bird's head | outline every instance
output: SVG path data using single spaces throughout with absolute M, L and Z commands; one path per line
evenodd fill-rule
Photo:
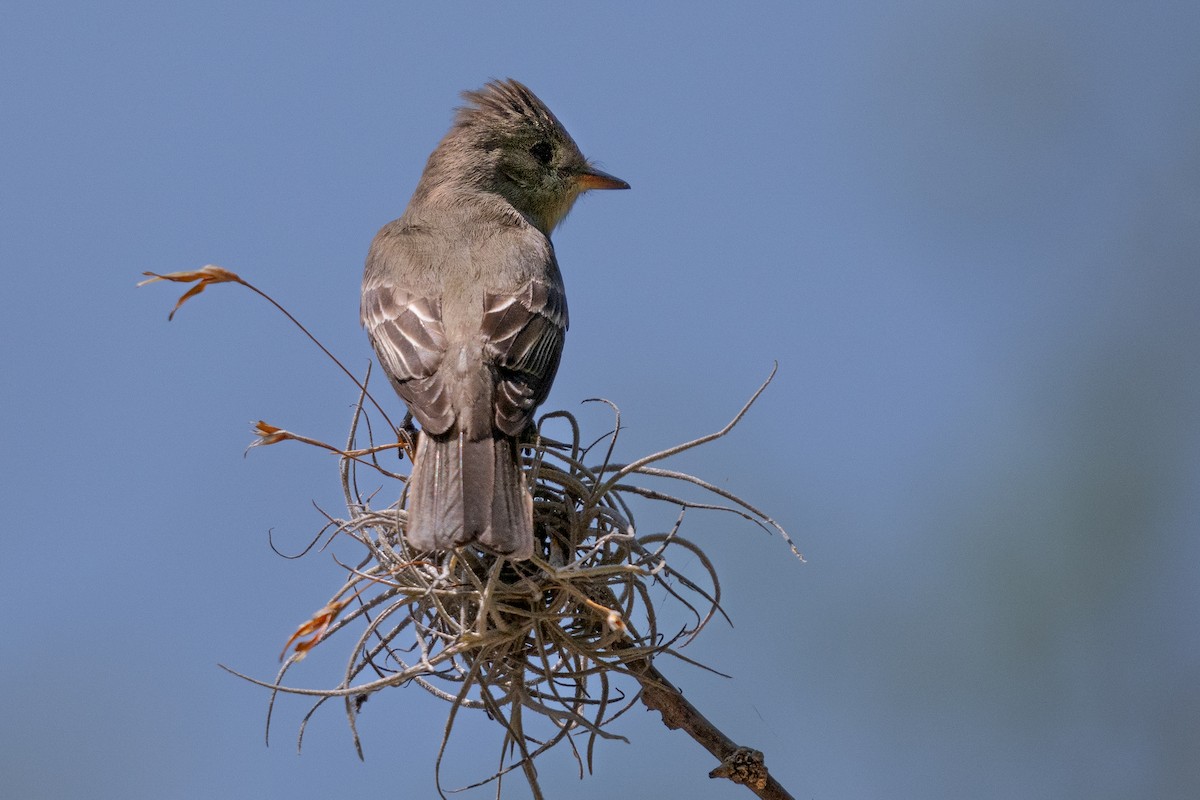
M 629 189 L 626 182 L 597 169 L 587 161 L 570 135 L 546 105 L 520 82 L 509 80 L 488 82 L 482 89 L 462 93 L 468 104 L 458 110 L 454 125 L 438 150 L 448 149 L 455 154 L 454 162 L 463 173 L 455 177 L 466 180 L 472 187 L 501 195 L 519 212 L 548 235 L 567 214 L 580 193 L 594 189 Z

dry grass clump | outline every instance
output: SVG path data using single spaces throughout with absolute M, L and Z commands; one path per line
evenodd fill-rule
M 384 688 L 413 683 L 452 704 L 442 742 L 443 755 L 460 708 L 481 709 L 504 728 L 502 766 L 482 784 L 520 766 L 536 786 L 531 760 L 565 739 L 583 764 L 576 736 L 583 736 L 588 763 L 596 738 L 619 738 L 605 727 L 637 701 L 637 692 L 625 692 L 614 679 L 623 673 L 645 682 L 655 656 L 678 653 L 720 610 L 720 584 L 713 565 L 700 547 L 680 534 L 686 509 L 699 508 L 727 511 L 788 536 L 772 519 L 737 497 L 695 477 L 650 465 L 729 433 L 765 387 L 765 382 L 734 419 L 718 432 L 625 465 L 611 463 L 620 430 L 620 414 L 611 403 L 616 423 L 611 431 L 585 447 L 577 420 L 564 410 L 546 414 L 526 441 L 525 461 L 534 491 L 535 532 L 539 543 L 533 560 L 515 563 L 473 548 L 438 554 L 411 552 L 404 538 L 404 499 L 376 510 L 360 489 L 364 468 L 378 478 L 404 480 L 378 463 L 378 452 L 405 444 L 355 448 L 365 414 L 360 399 L 347 446 L 341 452 L 341 474 L 348 512 L 345 519 L 331 519 L 327 531 L 356 540 L 365 552 L 328 604 L 291 638 L 296 648 L 273 683 L 254 681 L 277 691 L 318 697 L 304 722 L 325 702 L 340 698 L 361 756 L 354 718 L 366 697 Z M 357 631 L 341 683 L 327 689 L 301 689 L 284 684 L 285 674 L 316 644 L 351 629 Z M 628 500 L 635 496 L 671 504 L 680 510 L 670 531 L 639 535 Z M 718 502 L 696 502 L 638 484 L 643 475 L 700 487 Z M 661 630 L 656 603 L 670 599 L 688 612 L 689 621 L 677 630 Z M 259 422 L 259 445 L 292 439 L 337 449 Z M 563 440 L 552 439 L 545 430 L 563 426 L 570 434 Z M 683 562 L 699 571 L 687 576 L 674 565 Z M 527 728 L 534 718 L 543 725 L 535 732 Z

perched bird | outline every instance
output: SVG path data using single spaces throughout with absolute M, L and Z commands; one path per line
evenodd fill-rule
M 386 375 L 421 427 L 408 488 L 406 540 L 417 550 L 441 550 L 473 543 L 514 560 L 529 559 L 534 549 L 532 499 L 520 463 L 519 439 L 548 393 L 558 367 L 568 320 L 565 292 L 550 235 L 581 193 L 593 189 L 628 189 L 628 184 L 591 166 L 555 115 L 525 85 L 505 79 L 462 94 L 468 105 L 458 110 L 451 128 L 432 153 L 405 213 L 377 233 L 366 260 L 360 317 Z

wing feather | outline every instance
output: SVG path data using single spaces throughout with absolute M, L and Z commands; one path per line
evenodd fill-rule
M 537 279 L 532 279 L 514 293 L 486 294 L 482 331 L 486 343 L 487 352 L 497 369 L 499 376 L 495 397 L 495 424 L 498 429 L 511 436 L 518 436 L 529 422 L 536 407 L 544 401 L 549 392 L 559 365 L 568 318 L 566 300 L 561 286 Z
M 397 392 L 405 401 L 424 429 L 436 434 L 447 432 L 455 420 L 450 394 L 438 373 L 447 348 L 440 301 L 417 296 L 397 287 L 365 286 L 362 297 L 361 318 L 378 357 Z

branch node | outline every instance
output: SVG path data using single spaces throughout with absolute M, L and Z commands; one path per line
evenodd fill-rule
M 740 747 L 722 761 L 721 765 L 709 772 L 709 778 L 726 778 L 736 783 L 748 786 L 756 790 L 760 791 L 766 787 L 769 777 L 762 752 L 751 748 Z

